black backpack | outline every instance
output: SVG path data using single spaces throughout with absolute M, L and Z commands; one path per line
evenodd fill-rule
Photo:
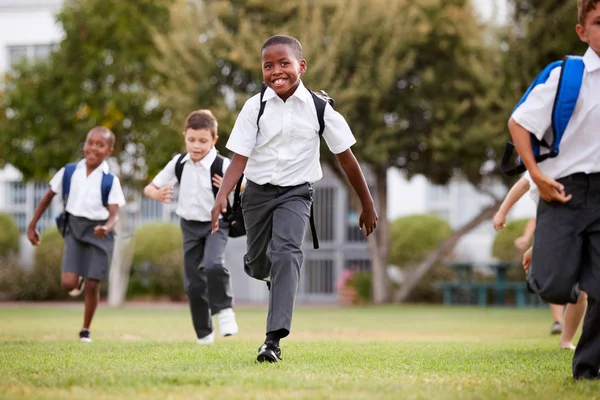
M 315 105 L 319 126 L 319 131 L 318 133 L 320 137 L 322 136 L 325 128 L 324 114 L 325 112 L 326 104 L 329 103 L 331 107 L 334 107 L 334 100 L 325 91 L 315 92 L 307 88 L 313 99 Z M 310 217 L 309 219 L 314 249 L 319 249 L 319 243 L 314 218 L 313 203 L 311 203 Z M 268 86 L 263 83 L 260 94 L 260 107 L 257 119 L 257 128 L 258 128 L 260 119 L 264 112 L 266 101 L 263 100 L 265 92 Z
M 245 226 L 241 209 L 241 194 L 240 196 L 243 175 L 236 186 L 234 197 L 234 203 L 232 207 L 227 201 L 227 211 L 223 215 L 224 219 L 230 223 L 228 236 L 233 238 L 243 236 L 246 234 Z M 218 153 L 210 168 L 211 180 L 215 174 L 223 176 L 223 162 L 224 158 L 220 155 Z M 179 157 L 175 165 L 175 174 L 180 185 L 184 164 L 183 160 L 187 153 L 188 152 L 184 152 Z M 212 189 L 215 199 L 219 190 L 219 189 L 213 183 Z

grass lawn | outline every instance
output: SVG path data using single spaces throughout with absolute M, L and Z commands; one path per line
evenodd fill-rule
M 575 382 L 570 377 L 572 351 L 558 350 L 558 338 L 549 336 L 551 317 L 547 309 L 450 308 L 417 306 L 343 309 L 298 307 L 295 315 L 292 336 L 282 341 L 283 361 L 277 364 L 257 364 L 254 357 L 264 335 L 265 307 L 240 307 L 237 311 L 241 334 L 230 338 L 220 338 L 211 346 L 196 346 L 187 307 L 132 306 L 116 310 L 101 306 L 92 327 L 93 344 L 78 343 L 77 335 L 82 319 L 82 304 L 72 304 L 65 306 L 0 306 L 0 398 L 130 399 L 135 398 L 180 399 L 453 399 L 600 399 L 600 384 L 593 382 Z

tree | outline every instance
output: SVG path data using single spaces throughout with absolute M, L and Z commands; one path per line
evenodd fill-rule
M 64 31 L 64 37 L 47 59 L 34 64 L 22 63 L 9 72 L 1 108 L 5 109 L 0 124 L 3 133 L 0 137 L 0 148 L 5 149 L 3 161 L 11 164 L 21 171 L 26 179 L 46 179 L 51 172 L 80 156 L 82 143 L 89 129 L 97 125 L 108 126 L 117 136 L 115 156 L 122 167 L 121 179 L 135 178 L 137 172 L 156 171 L 158 164 L 178 148 L 179 140 L 171 135 L 161 135 L 169 121 L 169 111 L 158 105 L 157 90 L 163 78 L 150 62 L 157 56 L 152 37 L 155 32 L 167 32 L 169 27 L 169 4 L 173 1 L 147 0 L 128 2 L 113 0 L 67 0 L 56 18 Z
M 164 61 L 162 71 L 172 71 L 171 88 L 165 91 L 166 102 L 184 111 L 199 107 L 210 107 L 215 110 L 224 128 L 221 132 L 228 132 L 234 116 L 246 99 L 259 90 L 262 79 L 260 68 L 260 45 L 269 35 L 280 33 L 292 34 L 303 43 L 309 70 L 303 78 L 309 88 L 326 90 L 336 99 L 336 107 L 347 119 L 359 143 L 353 150 L 361 163 L 373 173 L 380 220 L 378 228 L 369 240 L 372 262 L 374 302 L 380 303 L 389 299 L 385 271 L 389 250 L 386 173 L 389 167 L 396 166 L 406 171 L 409 176 L 420 173 L 437 183 L 445 183 L 455 176 L 461 176 L 476 184 L 482 183 L 481 166 L 496 153 L 497 143 L 490 145 L 484 115 L 499 108 L 497 99 L 490 95 L 490 87 L 499 86 L 494 81 L 497 59 L 494 44 L 485 42 L 485 31 L 479 24 L 468 0 L 434 0 L 426 2 L 403 0 L 360 0 L 317 2 L 305 0 L 289 1 L 280 9 L 269 9 L 267 0 L 195 2 L 198 13 L 173 12 L 177 32 L 158 39 Z M 324 150 L 321 159 L 339 173 L 340 169 L 329 152 Z

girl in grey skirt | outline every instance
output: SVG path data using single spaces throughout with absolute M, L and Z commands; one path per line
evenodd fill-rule
M 74 164 L 69 164 L 57 172 L 50 182 L 50 188 L 41 200 L 28 227 L 27 234 L 30 241 L 35 247 L 40 241 L 36 226 L 39 219 L 50 205 L 54 196 L 58 193 L 62 194 L 65 206 L 65 222 L 62 231 L 65 241 L 61 283 L 74 297 L 85 290 L 85 306 L 83 326 L 79 334 L 80 342 L 91 342 L 90 327 L 100 296 L 100 282 L 108 280 L 108 276 L 114 243 L 113 229 L 118 219 L 118 211 L 125 203 L 124 195 L 117 177 L 109 173 L 109 169 L 105 159 L 112 154 L 115 141 L 114 133 L 104 127 L 95 127 L 88 133 L 83 149 L 84 159 Z

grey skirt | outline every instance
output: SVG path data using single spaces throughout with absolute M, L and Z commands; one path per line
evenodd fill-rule
M 62 272 L 70 272 L 87 279 L 92 279 L 102 281 L 108 281 L 110 267 L 114 246 L 114 232 L 110 232 L 101 238 L 96 237 L 94 233 L 94 228 L 99 225 L 103 225 L 106 221 L 94 221 L 86 218 L 69 215 L 65 237 L 64 236 L 65 243 L 62 267 Z

